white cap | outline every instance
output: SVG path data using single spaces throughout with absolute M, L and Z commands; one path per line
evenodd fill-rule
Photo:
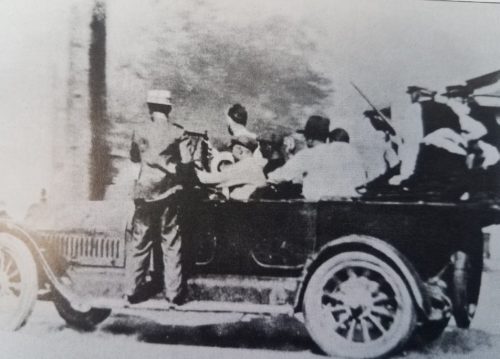
M 147 103 L 150 104 L 167 105 L 172 106 L 171 97 L 171 92 L 167 90 L 149 90 L 147 94 Z

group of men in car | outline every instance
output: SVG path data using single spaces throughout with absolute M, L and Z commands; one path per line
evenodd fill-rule
M 338 128 L 330 132 L 330 122 L 328 118 L 316 115 L 309 118 L 304 129 L 297 131 L 303 134 L 307 146 L 293 154 L 287 150 L 288 159 L 285 163 L 283 153 L 277 158 L 283 160 L 271 162 L 273 158 L 265 158 L 272 154 L 262 150 L 258 140 L 258 136 L 246 129 L 247 115 L 245 108 L 238 104 L 232 107 L 228 113 L 229 132 L 233 135 L 231 142 L 231 152 L 234 159 L 222 169 L 216 172 L 197 171 L 197 175 L 201 183 L 215 185 L 229 190 L 228 197 L 237 200 L 246 200 L 254 196 L 256 189 L 263 187 L 270 183 L 278 183 L 288 181 L 302 183 L 302 196 L 307 200 L 312 200 L 316 201 L 323 197 L 354 197 L 359 195 L 356 188 L 366 183 L 366 173 L 361 158 L 354 147 L 349 142 L 349 135 L 344 129 Z
M 419 86 L 410 86 L 407 91 L 411 100 L 411 104 L 397 122 L 390 122 L 397 130 L 388 131 L 388 127 L 380 126 L 380 115 L 371 111 L 365 112 L 376 128 L 386 132 L 387 147 L 384 156 L 387 166 L 386 175 L 381 176 L 391 185 L 400 187 L 416 196 L 433 194 L 441 199 L 454 201 L 469 198 L 472 193 L 495 191 L 494 184 L 495 180 L 491 180 L 499 170 L 500 146 L 498 133 L 500 127 L 495 118 L 491 119 L 492 114 L 483 113 L 484 109 L 480 107 L 471 95 L 471 91 L 466 86 L 448 86 L 441 96 L 446 101 L 439 101 L 435 99 L 437 92 Z M 386 120 L 390 120 L 390 112 L 386 111 Z
M 162 90 L 149 91 L 147 102 L 151 119 L 144 134 L 134 133 L 130 154 L 132 161 L 140 163 L 141 167 L 134 191 L 135 210 L 128 258 L 127 301 L 132 304 L 142 302 L 163 291 L 166 299 L 173 305 L 181 305 L 187 298 L 186 279 L 182 264 L 182 230 L 179 219 L 186 187 L 193 185 L 193 178 L 203 184 L 214 186 L 228 199 L 247 200 L 267 184 L 288 181 L 301 183 L 303 199 L 315 201 L 328 197 L 359 197 L 359 188 L 367 184 L 367 174 L 362 159 L 350 141 L 348 132 L 340 128 L 330 131 L 330 119 L 317 115 L 309 117 L 304 129 L 299 131 L 304 136 L 305 146 L 297 152 L 289 138 L 282 141 L 258 141 L 259 136 L 247 129 L 248 113 L 241 104 L 232 105 L 227 114 L 228 131 L 231 136 L 230 153 L 213 150 L 213 165 L 210 172 L 195 168 L 189 146 L 183 138 L 183 128 L 169 119 L 172 106 L 170 91 Z M 391 131 L 387 138 L 397 159 L 387 170 L 395 175 L 387 179 L 391 185 L 414 188 L 440 182 L 442 188 L 456 196 L 465 190 L 452 179 L 475 166 L 484 169 L 497 165 L 500 159 L 498 148 L 482 139 L 489 133 L 483 124 L 469 115 L 470 110 L 458 88 L 448 88 L 445 94 L 450 100 L 448 105 L 434 100 L 436 92 L 411 85 L 408 89 L 412 104 L 408 112 L 400 122 L 397 131 Z M 163 263 L 155 263 L 151 271 L 154 248 L 161 248 Z

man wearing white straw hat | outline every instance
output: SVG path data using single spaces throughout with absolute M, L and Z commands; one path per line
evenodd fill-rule
M 183 179 L 192 164 L 185 160 L 189 156 L 183 155 L 184 146 L 180 146 L 183 133 L 182 127 L 172 122 L 169 116 L 172 109 L 171 94 L 166 90 L 152 90 L 148 92 L 147 103 L 150 115 L 150 119 L 140 133 L 134 133 L 130 154 L 132 162 L 140 162 L 141 168 L 134 190 L 135 211 L 132 223 L 132 232 L 127 261 L 127 301 L 132 304 L 141 303 L 164 290 L 165 298 L 172 303 L 179 304 L 185 299 L 185 278 L 182 271 L 181 260 L 181 232 L 178 222 L 178 203 L 182 199 Z M 162 260 L 155 262 L 154 249 L 162 250 Z M 153 272 L 148 272 L 153 262 Z M 157 268 L 163 268 L 163 273 Z

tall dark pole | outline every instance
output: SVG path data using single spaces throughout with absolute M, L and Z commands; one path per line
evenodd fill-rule
M 100 200 L 104 198 L 106 186 L 111 183 L 112 172 L 110 154 L 110 150 L 106 140 L 109 127 L 106 98 L 107 94 L 106 79 L 106 10 L 104 2 L 97 0 L 94 5 L 90 27 L 91 29 L 91 35 L 89 51 L 89 82 L 90 116 L 91 141 L 90 158 L 90 200 Z

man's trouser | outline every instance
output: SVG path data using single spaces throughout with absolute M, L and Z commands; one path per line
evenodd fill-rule
M 132 233 L 127 255 L 127 289 L 129 294 L 140 291 L 142 286 L 146 284 L 152 259 L 154 264 L 154 271 L 158 273 L 162 263 L 158 263 L 153 260 L 153 253 L 155 248 L 161 248 L 163 259 L 165 298 L 173 302 L 180 296 L 184 294 L 185 286 L 181 260 L 181 232 L 179 226 L 178 194 L 174 194 L 167 199 L 156 202 L 149 202 L 137 201 L 132 224 Z
M 431 145 L 427 145 L 421 144 L 417 160 L 414 174 L 409 179 L 404 182 L 404 185 L 417 195 L 437 194 L 441 199 L 455 201 L 459 199 L 461 195 L 469 189 L 469 181 L 470 171 L 467 169 L 464 156 L 448 152 L 447 150 Z

